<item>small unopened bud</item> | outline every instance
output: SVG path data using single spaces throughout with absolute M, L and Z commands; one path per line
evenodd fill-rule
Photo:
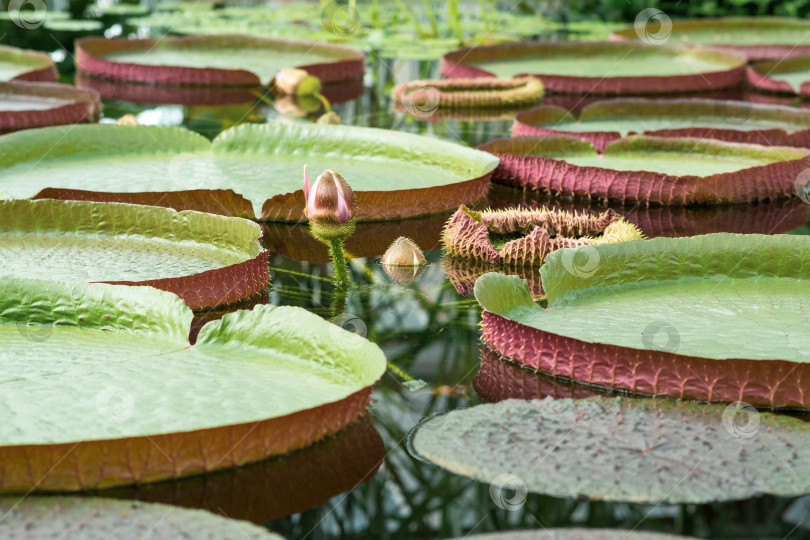
M 420 266 L 426 264 L 426 259 L 422 251 L 416 243 L 407 237 L 399 237 L 388 248 L 382 258 L 382 264 L 392 266 Z
M 324 114 L 317 119 L 316 124 L 325 124 L 338 125 L 342 124 L 341 118 L 333 110 Z
M 275 87 L 281 92 L 288 95 L 311 95 L 320 93 L 321 87 L 321 83 L 318 78 L 308 74 L 308 72 L 299 68 L 285 68 L 278 71 L 275 77 Z
M 306 165 L 304 165 L 304 191 L 306 204 L 305 215 L 311 222 L 319 224 L 343 224 L 349 222 L 355 217 L 357 209 L 356 199 L 353 191 L 346 180 L 334 170 L 329 169 L 323 172 L 311 186 Z
M 117 120 L 116 124 L 119 125 L 135 126 L 139 125 L 137 118 L 132 114 L 125 114 Z

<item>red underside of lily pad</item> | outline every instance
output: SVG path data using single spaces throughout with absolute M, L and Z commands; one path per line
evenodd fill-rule
M 68 99 L 72 102 L 46 109 L 15 110 L 5 111 L 0 115 L 0 131 L 5 132 L 23 129 L 56 125 L 79 123 L 93 120 L 100 113 L 100 99 L 98 93 L 92 90 L 79 89 L 69 85 L 50 83 L 16 82 L 0 83 L 0 94 L 9 94 L 45 98 Z
M 154 85 L 237 86 L 255 86 L 269 83 L 271 81 L 261 81 L 255 73 L 241 69 L 201 68 L 180 66 L 150 65 L 115 61 L 107 59 L 105 55 L 123 52 L 148 51 L 156 47 L 182 49 L 204 48 L 211 49 L 244 48 L 256 49 L 256 54 L 271 54 L 275 50 L 299 50 L 303 52 L 321 52 L 336 59 L 331 62 L 293 66 L 304 69 L 324 83 L 362 78 L 364 66 L 364 54 L 349 48 L 316 42 L 298 41 L 255 37 L 239 35 L 171 37 L 129 40 L 86 37 L 75 41 L 77 70 L 89 75 L 111 79 L 131 81 Z
M 0 492 L 23 493 L 34 491 L 73 491 L 161 481 L 243 465 L 296 450 L 335 433 L 358 418 L 368 406 L 372 388 L 368 387 L 341 400 L 281 417 L 249 423 L 202 430 L 138 437 L 46 445 L 24 445 L 0 447 L 0 463 L 4 464 L 0 477 Z
M 807 76 L 807 81 L 800 84 L 798 91 L 786 81 L 776 79 L 770 76 L 774 72 L 778 73 L 780 70 L 795 71 L 801 70 L 806 71 L 810 70 L 810 55 L 771 61 L 761 61 L 748 66 L 746 75 L 749 85 L 760 91 L 784 94 L 798 95 L 804 98 L 810 97 L 810 72 Z
M 257 257 L 241 263 L 182 277 L 150 280 L 137 282 L 127 281 L 118 281 L 104 282 L 115 285 L 149 286 L 176 294 L 193 310 L 200 310 L 237 303 L 258 295 L 268 287 L 270 278 L 268 262 L 269 252 L 264 250 Z
M 500 162 L 492 177 L 492 181 L 519 188 L 530 188 L 543 192 L 616 201 L 635 201 L 659 204 L 683 205 L 738 203 L 796 197 L 796 179 L 800 173 L 810 167 L 810 153 L 797 148 L 779 147 L 765 147 L 786 155 L 781 161 L 771 162 L 733 172 L 712 174 L 708 176 L 675 175 L 639 170 L 616 170 L 592 166 L 579 166 L 558 158 L 540 156 L 544 149 L 587 150 L 581 146 L 585 141 L 574 136 L 529 136 L 493 140 L 477 147 L 500 157 Z M 695 151 L 699 145 L 710 151 L 732 151 L 730 147 L 723 148 L 717 145 L 731 144 L 691 138 L 678 139 L 639 136 L 613 142 L 606 147 L 607 151 L 620 145 L 643 151 L 647 149 L 676 149 L 680 144 L 684 157 L 688 156 L 687 146 Z M 752 150 L 760 147 L 752 145 L 740 145 L 739 152 L 745 152 L 747 146 Z
M 716 360 L 680 355 L 664 351 L 625 348 L 620 346 L 590 343 L 528 327 L 484 310 L 482 324 L 482 338 L 491 347 L 503 355 L 523 365 L 553 376 L 568 378 L 580 383 L 641 394 L 711 402 L 743 402 L 757 406 L 777 408 L 810 408 L 810 365 L 783 361 L 758 361 L 742 359 Z

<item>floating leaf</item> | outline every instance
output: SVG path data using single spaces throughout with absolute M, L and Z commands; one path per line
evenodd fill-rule
M 585 383 L 648 394 L 717 402 L 745 401 L 758 406 L 810 408 L 810 337 L 805 299 L 810 295 L 810 237 L 713 234 L 688 238 L 663 238 L 560 250 L 549 255 L 540 271 L 548 302 L 547 311 L 533 303 L 526 284 L 516 277 L 492 273 L 480 277 L 475 286 L 475 296 L 484 308 L 482 331 L 484 341 L 504 356 L 541 371 Z
M 438 80 L 418 80 L 397 85 L 392 92 L 392 97 L 416 117 L 428 116 L 438 109 L 482 109 L 523 107 L 537 103 L 543 95 L 543 86 L 536 77 L 523 77 L 510 79 L 488 78 L 481 78 Z
M 465 48 L 446 54 L 443 58 L 441 71 L 445 77 L 458 78 L 494 76 L 506 78 L 524 75 L 534 75 L 540 78 L 547 91 L 557 93 L 594 94 L 649 94 L 713 90 L 736 85 L 743 80 L 746 58 L 738 54 L 708 49 L 679 49 L 662 45 L 653 47 L 642 43 L 620 42 L 522 42 L 474 48 Z
M 54 62 L 47 54 L 8 46 L 0 45 L 0 81 L 26 81 L 55 82 L 57 78 L 57 73 Z
M 798 419 L 757 411 L 751 407 L 688 404 L 662 400 L 596 397 L 582 400 L 507 400 L 451 412 L 417 429 L 412 441 L 414 450 L 422 457 L 450 471 L 489 483 L 505 473 L 523 482 L 529 491 L 560 497 L 585 497 L 598 500 L 661 503 L 704 503 L 748 498 L 763 494 L 794 496 L 810 492 L 810 453 L 805 450 L 810 442 L 810 425 Z
M 810 151 L 798 148 L 771 147 L 716 141 L 707 139 L 651 137 L 640 135 L 613 141 L 599 155 L 591 143 L 575 137 L 560 135 L 543 135 L 498 139 L 480 145 L 479 149 L 494 153 L 501 161 L 492 177 L 493 181 L 521 188 L 533 188 L 539 191 L 607 200 L 643 202 L 680 205 L 738 203 L 797 196 L 796 182 L 801 173 L 810 168 Z
M 455 256 L 511 265 L 540 266 L 548 254 L 558 249 L 639 239 L 643 236 L 636 227 L 628 223 L 610 209 L 597 216 L 556 211 L 543 208 L 535 210 L 514 209 L 474 212 L 462 205 L 448 221 L 443 232 L 443 244 L 446 251 Z
M 269 83 L 279 69 L 291 67 L 303 68 L 323 82 L 340 81 L 362 77 L 364 66 L 362 53 L 346 47 L 309 41 L 295 41 L 235 35 L 217 36 L 167 37 L 144 39 L 110 39 L 89 37 L 76 40 L 76 59 L 77 69 L 92 76 L 165 85 L 238 86 L 252 86 Z
M 653 533 L 644 531 L 611 529 L 589 529 L 567 528 L 558 529 L 550 528 L 544 528 L 543 530 L 529 531 L 511 531 L 507 532 L 464 536 L 464 540 L 688 540 L 687 537 L 658 533 Z
M 560 107 L 542 106 L 517 114 L 512 130 L 512 136 L 537 135 L 570 135 L 590 141 L 598 152 L 603 152 L 608 143 L 633 134 L 642 134 L 660 137 L 687 137 L 708 138 L 733 142 L 780 146 L 810 147 L 810 111 L 799 111 L 795 107 L 762 105 L 726 100 L 692 99 L 659 100 L 639 99 L 621 99 L 598 101 L 586 106 L 577 117 Z
M 0 82 L 0 132 L 53 125 L 78 123 L 95 120 L 100 111 L 99 95 L 91 90 L 84 90 L 68 85 L 51 83 L 21 82 Z
M 0 525 L 0 534 L 5 538 L 30 538 L 63 537 L 80 534 L 84 538 L 141 538 L 148 537 L 158 539 L 183 538 L 204 538 L 215 540 L 283 540 L 281 536 L 271 533 L 265 528 L 198 510 L 179 509 L 168 505 L 123 501 L 99 498 L 61 497 L 26 497 L 22 499 L 16 498 L 0 499 L 0 513 L 4 518 Z
M 755 63 L 748 67 L 747 75 L 748 81 L 755 89 L 771 92 L 795 94 L 805 98 L 810 97 L 810 56 L 802 56 L 776 60 L 766 60 Z
M 99 284 L 69 284 L 16 279 L 0 279 L 0 362 L 3 366 L 0 410 L 15 411 L 5 419 L 0 438 L 0 492 L 80 490 L 150 482 L 198 474 L 241 465 L 299 449 L 333 433 L 357 418 L 368 405 L 371 389 L 386 369 L 385 357 L 379 347 L 300 308 L 263 305 L 233 313 L 203 327 L 193 347 L 187 342 L 192 314 L 177 296 L 147 287 L 127 287 Z
M 261 229 L 251 221 L 189 211 L 177 212 L 171 209 L 133 205 L 44 199 L 36 201 L 26 200 L 0 201 L 0 277 L 10 277 L 85 283 L 94 282 L 151 286 L 177 294 L 193 309 L 197 310 L 235 303 L 261 293 L 269 285 L 268 252 L 260 247 Z
M 661 36 L 668 44 L 690 46 L 710 46 L 715 49 L 725 50 L 744 54 L 749 60 L 778 59 L 804 55 L 810 53 L 810 46 L 806 42 L 810 26 L 808 21 L 794 18 L 757 16 L 755 17 L 735 17 L 675 20 L 666 22 L 666 28 L 659 26 L 655 33 L 664 31 L 665 35 Z M 613 33 L 612 38 L 630 40 L 647 39 L 646 24 L 624 28 Z M 652 23 L 652 17 L 650 21 L 640 21 L 648 24 Z
M 428 137 L 386 130 L 339 125 L 291 124 L 278 122 L 264 125 L 241 125 L 224 131 L 212 142 L 188 130 L 171 127 L 95 125 L 45 128 L 14 133 L 0 138 L 0 190 L 16 198 L 51 198 L 144 204 L 274 221 L 303 221 L 304 200 L 300 170 L 305 163 L 312 172 L 335 169 L 349 181 L 359 200 L 358 221 L 394 219 L 442 212 L 482 198 L 487 192 L 491 172 L 497 164 L 497 159 L 488 154 Z

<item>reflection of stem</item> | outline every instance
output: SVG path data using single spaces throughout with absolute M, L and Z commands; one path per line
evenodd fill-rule
M 334 268 L 334 281 L 339 284 L 349 282 L 347 267 L 343 246 L 343 240 L 335 238 L 329 241 L 330 247 L 330 253 Z
M 253 90 L 251 93 L 256 96 L 258 100 L 270 106 L 271 107 L 275 107 L 275 103 L 270 97 L 270 92 L 265 89 L 261 91 Z
M 326 97 L 319 93 L 315 93 L 314 95 L 323 105 L 327 113 L 328 112 L 332 112 L 331 104 L 330 103 Z

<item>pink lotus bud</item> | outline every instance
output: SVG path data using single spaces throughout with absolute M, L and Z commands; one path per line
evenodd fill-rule
M 278 71 L 275 76 L 275 86 L 281 93 L 289 95 L 311 95 L 320 93 L 321 87 L 321 83 L 318 78 L 308 74 L 308 72 L 299 68 L 285 68 Z
M 355 217 L 357 204 L 354 193 L 346 180 L 334 170 L 327 170 L 322 173 L 311 187 L 306 164 L 304 170 L 304 190 L 306 203 L 305 214 L 310 221 L 317 224 L 334 224 L 347 223 Z
M 125 114 L 117 120 L 116 124 L 121 125 L 136 126 L 140 124 L 139 123 L 136 117 L 132 114 Z

